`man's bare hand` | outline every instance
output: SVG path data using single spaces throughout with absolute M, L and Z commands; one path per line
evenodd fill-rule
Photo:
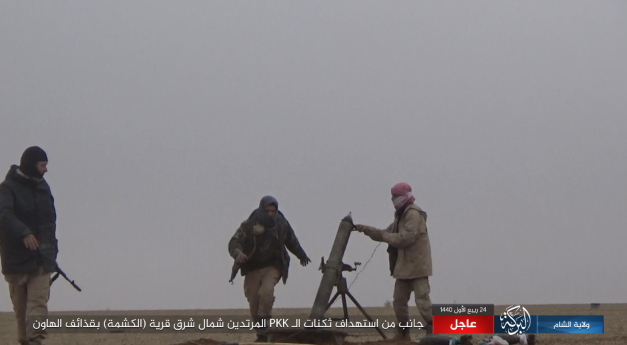
M 360 224 L 356 224 L 355 226 L 355 230 L 359 232 L 362 232 L 363 233 L 367 226 L 365 225 Z
M 38 247 L 38 243 L 34 235 L 32 234 L 28 234 L 24 239 L 24 243 L 26 247 L 30 250 L 36 250 Z
M 236 257 L 235 261 L 240 264 L 245 262 L 248 258 L 244 253 L 239 253 Z

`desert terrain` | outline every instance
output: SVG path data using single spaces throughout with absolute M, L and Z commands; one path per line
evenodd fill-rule
M 131 333 L 61 334 L 50 334 L 45 344 L 52 345 L 103 345 L 107 344 L 150 345 L 189 345 L 212 344 L 218 342 L 252 342 L 255 338 L 254 334 L 248 331 L 237 331 L 229 333 L 210 333 L 198 331 L 194 332 L 187 331 L 178 333 L 155 333 L 135 334 Z M 533 315 L 605 315 L 605 325 L 604 334 L 581 335 L 537 335 L 537 344 L 558 345 L 612 345 L 627 344 L 627 335 L 625 323 L 627 319 L 627 304 L 603 304 L 598 308 L 591 308 L 590 304 L 578 305 L 523 305 Z M 242 309 L 230 309 L 226 310 L 195 310 L 127 311 L 53 312 L 49 315 L 94 315 L 99 317 L 110 315 L 157 315 L 218 316 L 223 317 L 248 316 L 248 310 Z M 13 313 L 0 313 L 0 345 L 18 344 Z M 351 335 L 346 338 L 346 342 L 351 344 L 376 343 L 381 342 L 381 337 L 377 333 L 359 334 L 351 331 Z M 276 315 L 308 315 L 309 309 L 275 309 Z M 372 317 L 380 315 L 393 315 L 393 309 L 381 307 L 365 308 Z M 350 313 L 353 320 L 363 320 L 362 314 L 355 308 L 351 308 Z M 336 317 L 341 315 L 341 309 L 333 308 L 327 312 L 327 316 Z M 486 334 L 473 335 L 473 344 L 490 335 Z M 494 311 L 499 315 L 507 306 L 497 306 Z M 413 332 L 412 338 L 415 339 L 424 333 Z M 391 338 L 393 330 L 389 329 L 384 332 Z M 414 307 L 411 313 L 418 319 L 417 312 Z M 392 344 L 389 340 L 385 344 Z

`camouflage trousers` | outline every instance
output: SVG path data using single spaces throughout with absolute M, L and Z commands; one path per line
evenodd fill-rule
M 43 322 L 43 318 L 47 317 L 48 313 L 48 308 L 47 306 L 50 295 L 50 273 L 44 273 L 41 267 L 37 272 L 29 274 L 5 274 L 4 276 L 9 285 L 9 290 L 17 325 L 18 341 L 22 344 L 42 344 L 47 334 L 46 330 L 36 329 L 33 326 L 36 321 Z
M 428 277 L 420 277 L 422 278 L 410 279 L 396 279 L 393 297 L 393 306 L 395 313 L 398 322 L 407 322 L 409 319 L 408 303 L 413 291 L 416 305 L 420 314 L 425 322 L 429 325 L 432 321 L 432 305 L 430 299 L 430 287 Z

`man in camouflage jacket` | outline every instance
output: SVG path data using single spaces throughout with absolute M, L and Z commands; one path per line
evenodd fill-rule
M 298 258 L 302 266 L 306 266 L 310 261 L 300 244 L 291 226 L 283 214 L 278 209 L 278 202 L 273 196 L 265 196 L 261 200 L 258 208 L 242 223 L 229 242 L 228 249 L 230 254 L 235 260 L 230 281 L 231 283 L 239 270 L 244 278 L 244 293 L 249 303 L 250 313 L 254 323 L 265 321 L 265 327 L 271 317 L 272 309 L 275 300 L 274 289 L 280 278 L 285 285 L 288 277 L 290 258 L 288 250 Z M 266 341 L 263 328 L 258 330 L 258 342 Z

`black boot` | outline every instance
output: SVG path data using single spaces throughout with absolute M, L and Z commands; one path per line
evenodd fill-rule
M 268 341 L 266 333 L 266 329 L 258 329 L 257 332 L 257 337 L 255 341 L 253 342 L 266 342 Z
M 256 330 L 257 336 L 256 340 L 253 342 L 268 342 L 267 333 L 268 326 L 270 317 L 260 317 L 259 319 L 262 324 L 262 327 L 261 327 Z
M 427 321 L 425 329 L 426 330 L 426 334 L 429 335 L 433 334 L 432 329 L 432 321 Z
M 410 328 L 406 327 L 401 327 L 397 326 L 396 329 L 396 334 L 393 339 L 395 341 L 411 341 L 410 330 Z

